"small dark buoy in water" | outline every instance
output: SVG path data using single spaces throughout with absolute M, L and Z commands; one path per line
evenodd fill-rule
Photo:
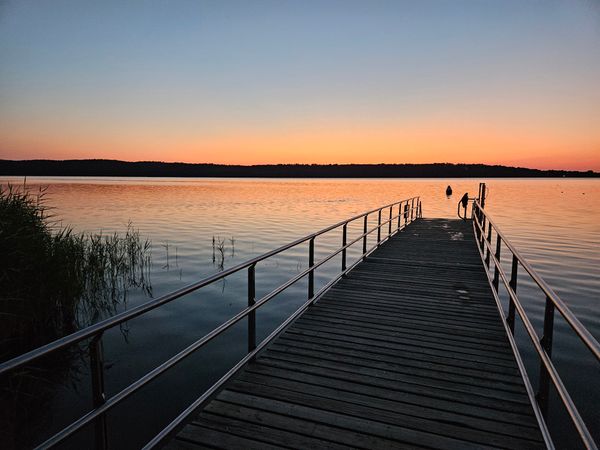
M 451 196 L 452 194 L 452 190 L 451 186 L 448 185 L 446 189 L 446 194 L 447 196 Z

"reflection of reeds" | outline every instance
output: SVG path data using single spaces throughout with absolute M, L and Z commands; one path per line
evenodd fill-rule
M 219 257 L 219 266 L 222 271 L 224 263 L 225 255 L 225 240 L 221 240 L 220 237 L 217 242 L 217 249 Z
M 162 244 L 163 248 L 165 249 L 166 255 L 166 262 L 164 266 L 163 265 L 163 269 L 169 270 L 170 266 L 169 257 L 169 245 L 168 241 L 164 244 Z
M 215 237 L 213 234 L 212 241 L 212 259 L 213 265 L 215 262 Z
M 212 236 L 212 258 L 213 264 L 217 265 L 220 271 L 224 269 L 224 264 L 226 252 L 226 240 L 219 237 Z M 234 245 L 235 241 L 233 237 L 230 239 L 231 245 L 231 256 L 234 256 Z

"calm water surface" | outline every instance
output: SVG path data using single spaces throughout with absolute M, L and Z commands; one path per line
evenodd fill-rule
M 421 195 L 424 217 L 456 217 L 456 202 L 465 191 L 475 196 L 479 181 L 487 181 L 490 190 L 486 207 L 499 226 L 595 336 L 600 339 L 600 180 L 555 179 L 455 180 L 335 180 L 155 179 L 77 178 L 28 178 L 29 186 L 48 185 L 48 201 L 58 219 L 80 231 L 112 233 L 124 231 L 129 221 L 152 241 L 152 285 L 154 298 L 220 270 L 218 253 L 213 262 L 212 238 L 225 240 L 224 267 L 228 267 L 355 214 L 408 197 Z M 107 396 L 114 394 L 246 306 L 246 275 L 244 271 L 127 323 L 127 333 L 117 329 L 104 335 Z M 111 448 L 132 448 L 147 441 L 245 354 L 246 323 L 240 323 L 108 414 Z M 560 372 L 597 441 L 600 437 L 600 369 L 563 321 L 556 317 L 553 355 Z M 83 365 L 77 378 L 56 388 L 56 395 L 34 424 L 34 432 L 27 432 L 37 443 L 90 409 L 89 374 Z M 308 248 L 306 244 L 257 265 L 257 297 L 266 293 L 307 267 Z M 262 339 L 305 300 L 307 284 L 303 280 L 259 310 L 257 317 L 258 337 Z M 542 322 L 544 298 L 523 275 L 518 289 L 538 331 Z M 557 398 L 551 398 L 551 421 L 559 447 L 573 447 L 577 443 L 566 438 L 570 430 L 567 417 L 559 411 Z M 536 386 L 538 363 L 523 329 L 517 326 L 517 338 Z M 316 240 L 316 261 L 341 244 L 341 230 Z M 341 260 L 337 257 L 316 273 L 317 289 L 338 272 Z M 141 292 L 129 292 L 126 308 L 148 300 Z M 81 447 L 89 437 L 82 433 L 67 444 L 72 448 Z M 449 183 L 454 189 L 454 197 L 447 199 L 444 192 Z M 351 237 L 360 234 L 361 223 L 350 229 Z M 0 181 L 18 183 L 23 180 L 5 178 Z M 348 257 L 360 253 L 359 245 Z

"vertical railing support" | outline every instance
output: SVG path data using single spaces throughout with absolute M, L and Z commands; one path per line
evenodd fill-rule
M 363 257 L 363 261 L 366 257 L 367 247 L 367 234 L 368 219 L 368 215 L 364 215 L 363 238 L 363 252 L 362 250 Z
M 404 207 L 404 212 L 405 226 L 408 225 L 408 200 Z
M 414 207 L 414 198 L 412 198 L 411 201 L 410 216 L 410 220 L 412 224 L 413 219 Z
M 516 293 L 517 286 L 518 264 L 518 259 L 514 253 L 512 259 L 511 274 L 511 278 L 509 284 L 512 290 Z M 515 305 L 513 300 L 511 296 L 509 296 L 509 305 L 507 321 L 511 332 L 514 334 L 515 316 Z
M 398 206 L 398 223 L 397 228 L 399 231 L 401 227 L 402 209 L 402 203 L 399 203 Z
M 485 254 L 485 247 L 484 243 L 485 239 L 485 227 L 487 222 L 487 218 L 488 217 L 479 215 L 479 209 L 477 206 L 477 213 L 476 217 L 478 217 L 478 221 L 481 227 L 481 228 L 477 227 L 480 248 Z
M 392 210 L 392 206 L 390 206 L 389 213 L 388 231 L 388 237 L 391 236 L 392 232 L 392 219 L 393 215 Z
M 486 225 L 489 226 L 487 218 L 487 216 L 483 216 L 483 218 L 479 221 L 482 225 L 481 230 L 481 245 L 482 251 L 486 252 L 485 251 L 485 245 L 484 241 L 486 240 Z
M 381 208 L 378 212 L 378 219 L 377 238 L 377 245 L 379 245 L 381 240 L 381 217 L 382 213 Z
M 501 249 L 501 238 L 499 234 L 497 234 L 496 245 L 496 249 L 495 256 L 497 261 L 494 265 L 494 273 L 493 284 L 496 291 L 497 292 L 498 292 L 499 280 L 499 269 Z
M 308 299 L 312 299 L 314 296 L 314 269 L 312 269 L 314 266 L 314 237 L 309 240 L 309 268 L 311 268 L 309 273 L 308 286 Z
M 256 316 L 255 311 L 251 311 L 248 315 L 248 353 L 252 352 L 256 347 Z M 255 302 L 255 264 L 248 267 L 248 283 L 247 287 L 248 301 L 248 307 L 254 306 Z
M 97 408 L 103 405 L 106 401 L 105 394 L 104 380 L 103 361 L 102 338 L 102 334 L 98 334 L 91 341 L 89 347 L 90 362 L 92 389 L 92 395 L 93 407 Z M 107 435 L 107 426 L 105 414 L 101 414 L 95 421 L 95 445 L 97 450 L 104 450 L 108 448 Z
M 343 273 L 346 269 L 347 249 L 345 248 L 347 244 L 347 222 L 343 224 L 342 243 L 342 248 L 343 246 L 342 255 L 342 271 Z
M 488 231 L 487 240 L 489 244 L 491 244 L 492 236 L 492 227 L 491 222 L 488 222 Z M 485 263 L 486 262 L 487 269 L 488 268 L 490 267 L 490 252 L 491 254 L 490 246 L 488 246 L 487 251 Z
M 484 207 L 485 209 L 486 191 L 486 184 L 484 183 L 480 183 L 480 202 L 482 210 Z
M 545 351 L 550 359 L 552 355 L 553 327 L 554 321 L 554 304 L 550 298 L 546 297 L 543 331 L 543 336 L 540 340 L 541 345 Z M 547 418 L 549 390 L 549 375 L 543 362 L 540 362 L 540 369 L 539 388 L 537 397 L 541 412 L 545 418 Z

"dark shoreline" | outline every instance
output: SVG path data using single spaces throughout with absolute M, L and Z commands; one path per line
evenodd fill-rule
M 0 160 L 0 176 L 67 176 L 132 177 L 203 177 L 246 178 L 510 178 L 565 177 L 598 178 L 600 173 L 591 171 L 543 170 L 495 165 L 434 163 L 436 164 L 341 164 L 321 165 L 295 164 L 255 165 L 249 166 L 237 165 L 170 163 L 149 161 L 133 162 L 114 160 L 89 159 L 85 160 Z

